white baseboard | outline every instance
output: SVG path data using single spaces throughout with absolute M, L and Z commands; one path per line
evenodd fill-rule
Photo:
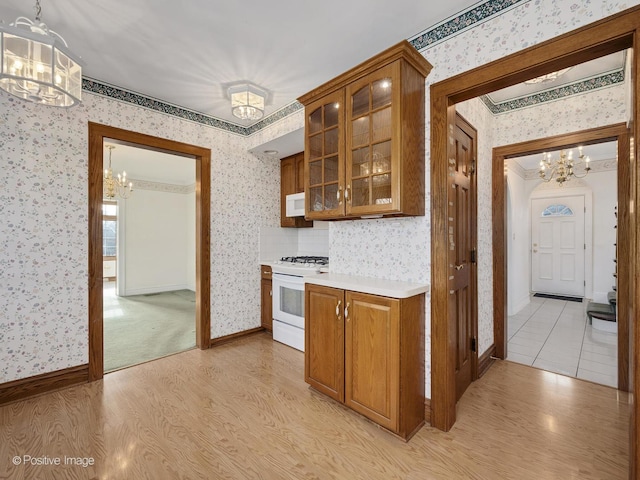
M 508 314 L 510 316 L 516 314 L 530 303 L 530 295 L 526 294 L 528 295 L 522 297 L 518 300 L 514 301 L 511 309 L 509 309 Z
M 129 296 L 150 294 L 157 293 L 167 292 L 179 290 L 192 290 L 187 284 L 176 284 L 174 285 L 165 285 L 148 287 L 128 289 L 125 292 L 123 296 Z

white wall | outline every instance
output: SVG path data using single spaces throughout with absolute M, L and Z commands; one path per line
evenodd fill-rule
M 529 195 L 526 189 L 525 180 L 510 167 L 507 172 L 508 202 L 509 206 L 508 213 L 507 269 L 508 283 L 507 287 L 508 315 L 513 315 L 529 304 L 530 294 L 530 221 L 530 210 Z
M 196 288 L 196 205 L 195 190 L 190 193 L 185 195 L 186 207 L 187 215 L 186 219 L 187 243 L 187 279 L 186 283 L 188 289 L 195 292 Z
M 195 235 L 189 232 L 194 230 L 195 207 L 193 194 L 136 189 L 129 199 L 123 201 L 126 211 L 124 229 L 120 234 L 124 235 L 124 275 L 125 295 L 135 295 L 186 289 L 195 284 Z
M 327 222 L 314 222 L 314 228 L 291 228 L 269 227 L 261 227 L 260 232 L 260 261 L 273 261 L 285 256 L 329 256 L 329 231 Z

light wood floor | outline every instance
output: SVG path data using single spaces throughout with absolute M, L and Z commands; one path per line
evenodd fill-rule
M 351 411 L 309 389 L 303 380 L 303 353 L 273 342 L 267 334 L 260 334 L 206 351 L 193 350 L 109 374 L 100 381 L 0 407 L 0 478 L 157 479 L 467 479 L 626 479 L 629 411 L 628 396 L 610 388 L 508 362 L 496 362 L 483 378 L 473 384 L 458 404 L 458 421 L 449 434 L 425 426 L 406 444 Z M 93 457 L 95 466 L 13 466 L 13 456 L 24 457 Z

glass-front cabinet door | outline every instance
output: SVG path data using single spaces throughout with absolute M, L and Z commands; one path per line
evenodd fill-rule
M 305 190 L 307 219 L 335 218 L 344 215 L 345 209 L 344 176 L 344 115 L 342 111 L 344 107 L 344 91 L 338 91 L 320 99 L 306 107 L 305 164 Z
M 365 215 L 398 210 L 399 174 L 397 164 L 399 154 L 394 151 L 398 146 L 399 142 L 392 129 L 400 123 L 394 117 L 398 108 L 393 92 L 399 90 L 393 86 L 394 80 L 394 65 L 390 65 L 349 85 L 346 90 L 346 180 L 345 191 L 347 215 Z

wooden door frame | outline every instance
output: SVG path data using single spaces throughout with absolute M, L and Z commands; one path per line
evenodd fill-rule
M 507 185 L 505 159 L 541 153 L 546 151 L 600 143 L 608 141 L 617 141 L 618 157 L 617 181 L 618 185 L 617 193 L 620 218 L 628 218 L 629 198 L 629 132 L 626 123 L 619 123 L 610 126 L 600 127 L 493 148 L 492 169 L 492 185 L 494 193 L 492 200 L 492 211 L 504 213 L 493 217 L 493 245 L 494 305 L 501 305 L 501 308 L 494 308 L 494 343 L 496 347 L 496 357 L 503 359 L 507 357 L 507 346 L 508 338 L 506 326 L 507 316 L 507 228 L 508 222 L 506 208 Z M 620 314 L 618 321 L 618 389 L 629 391 L 629 317 Z M 619 225 L 618 241 L 620 260 L 618 264 L 618 285 L 629 285 L 628 262 L 621 260 L 628 257 L 628 242 L 619 240 L 628 238 L 628 224 L 622 221 Z M 618 311 L 625 312 L 629 307 L 629 297 L 625 288 L 620 288 L 618 295 Z
M 448 432 L 456 420 L 455 379 L 455 324 L 452 323 L 448 305 L 449 280 L 448 249 L 448 193 L 447 189 L 448 158 L 452 157 L 449 139 L 455 120 L 455 104 L 523 81 L 632 47 L 638 52 L 640 33 L 640 7 L 635 7 L 599 21 L 437 83 L 431 86 L 430 97 L 431 131 L 431 315 L 432 362 L 431 381 L 432 388 L 431 409 L 431 423 L 435 427 Z M 631 72 L 633 98 L 631 107 L 632 137 L 639 138 L 640 121 L 638 123 L 639 100 L 635 92 L 636 79 L 640 72 L 637 54 L 632 57 Z M 636 231 L 640 231 L 632 212 L 629 219 L 629 230 L 632 237 L 630 256 L 630 268 L 634 269 L 639 257 Z M 634 185 L 638 169 L 634 151 L 629 170 L 632 188 L 631 198 L 637 204 L 637 190 Z M 638 380 L 633 383 L 636 393 L 640 392 L 640 374 L 637 366 L 640 361 L 637 350 L 633 349 L 632 375 Z M 640 282 L 635 281 L 628 312 L 631 318 L 640 300 Z M 632 443 L 630 464 L 633 468 L 640 460 L 637 444 Z M 494 304 L 495 315 L 504 315 L 504 303 Z M 633 417 L 631 438 L 634 443 L 638 432 Z M 493 195 L 504 195 L 504 189 L 493 189 Z M 636 340 L 640 340 L 638 329 L 634 329 Z M 497 281 L 504 281 L 504 277 L 494 280 L 494 289 Z M 637 401 L 632 411 L 637 408 Z
M 195 159 L 196 165 L 195 171 L 196 175 L 195 191 L 196 201 L 196 345 L 201 349 L 209 348 L 211 339 L 210 302 L 210 206 L 211 150 L 205 148 L 95 123 L 89 121 L 88 192 L 89 203 L 88 207 L 89 237 L 88 245 L 89 263 L 89 302 L 88 307 L 89 327 L 89 381 L 99 380 L 104 376 L 103 338 L 102 222 L 103 178 L 103 143 L 105 139 L 119 143 Z

